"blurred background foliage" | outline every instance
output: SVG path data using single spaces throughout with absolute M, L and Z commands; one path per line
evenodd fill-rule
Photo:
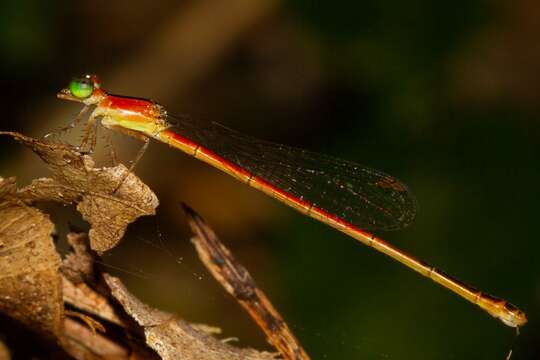
M 507 298 L 528 313 L 530 321 L 516 340 L 512 330 L 440 287 L 324 225 L 312 221 L 199 162 L 161 145 L 153 144 L 136 172 L 162 199 L 157 219 L 144 219 L 131 226 L 127 239 L 105 259 L 137 294 L 156 306 L 175 311 L 188 320 L 221 326 L 227 336 L 237 336 L 242 345 L 268 348 L 262 335 L 232 299 L 227 296 L 200 265 L 189 242 L 189 232 L 177 203 L 185 201 L 200 212 L 258 280 L 314 359 L 503 359 L 513 344 L 515 359 L 537 359 L 539 355 L 540 286 L 537 229 L 540 174 L 538 162 L 540 135 L 540 2 L 529 0 L 501 1 L 476 0 L 472 1 L 384 0 L 319 2 L 306 0 L 103 1 L 79 2 L 23 0 L 5 0 L 0 3 L 0 64 L 3 114 L 0 128 L 40 136 L 71 122 L 80 107 L 55 100 L 55 93 L 74 75 L 87 72 L 100 73 L 104 87 L 114 93 L 156 99 L 171 112 L 219 122 L 255 136 L 338 156 L 383 170 L 405 181 L 416 195 L 419 207 L 416 223 L 404 231 L 377 234 L 401 248 L 490 293 Z M 17 176 L 21 184 L 47 173 L 34 156 L 6 138 L 0 141 L 1 176 Z M 137 142 L 104 132 L 124 163 L 135 155 Z M 58 233 L 65 233 L 69 223 L 85 227 L 72 209 L 52 207 L 48 209 L 61 224 Z M 100 163 L 111 163 L 109 141 L 101 140 Z M 81 131 L 75 130 L 63 138 L 72 143 L 79 141 Z

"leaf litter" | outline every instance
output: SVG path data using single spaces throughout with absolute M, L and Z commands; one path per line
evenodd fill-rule
M 9 136 L 36 153 L 47 166 L 51 173 L 50 177 L 33 180 L 29 186 L 17 188 L 15 178 L 0 178 L 0 311 L 55 341 L 72 357 L 78 359 L 101 359 L 105 358 L 124 359 L 241 359 L 275 359 L 277 354 L 233 347 L 213 337 L 199 325 L 192 325 L 175 316 L 150 307 L 131 295 L 120 280 L 105 273 L 99 273 L 92 260 L 97 256 L 115 247 L 125 234 L 128 225 L 141 216 L 154 215 L 159 202 L 155 194 L 123 165 L 98 168 L 91 157 L 80 153 L 71 146 L 31 138 L 18 133 L 0 131 L 0 135 Z M 45 201 L 69 205 L 74 204 L 81 215 L 90 225 L 89 234 L 68 234 L 68 240 L 73 250 L 62 262 L 53 242 L 54 226 L 47 214 L 34 206 Z M 144 334 L 146 346 L 132 339 L 138 334 Z M 118 340 L 118 335 L 108 338 L 114 330 L 122 329 L 123 340 Z M 96 332 L 95 328 L 101 329 L 101 321 L 107 322 L 107 333 Z M 64 310 L 64 302 L 70 306 L 70 311 Z M 73 308 L 82 313 L 74 314 Z

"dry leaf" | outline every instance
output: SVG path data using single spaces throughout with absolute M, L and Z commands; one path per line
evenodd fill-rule
M 89 252 L 88 245 L 88 236 L 84 233 L 69 233 L 67 236 L 67 241 L 71 248 L 71 251 L 63 258 L 61 270 L 62 274 L 71 281 L 77 284 L 87 282 L 93 282 L 95 276 L 94 265 L 94 256 Z
M 54 230 L 54 226 L 47 215 L 43 214 L 40 210 L 30 207 L 17 199 L 16 187 L 14 179 L 0 179 L 0 310 L 28 326 L 32 329 L 47 335 L 57 337 L 62 333 L 63 304 L 61 289 L 61 282 L 58 271 L 60 263 L 60 258 L 56 251 L 51 235 Z
M 192 360 L 265 360 L 276 359 L 275 354 L 264 352 L 260 352 L 250 349 L 238 349 L 216 339 L 204 332 L 196 329 L 186 322 L 172 315 L 146 305 L 129 293 L 119 279 L 104 273 L 105 280 L 111 290 L 112 295 L 122 306 L 126 312 L 130 316 L 143 328 L 147 343 L 154 350 L 165 360 L 173 359 Z
M 95 168 L 93 160 L 88 155 L 82 155 L 71 146 L 41 141 L 17 133 L 5 132 L 0 132 L 0 135 L 9 135 L 22 144 L 33 150 L 45 162 L 52 173 L 52 177 L 34 180 L 32 184 L 19 191 L 19 196 L 29 202 L 42 201 L 52 201 L 66 204 L 77 203 L 77 209 L 91 226 L 89 233 L 91 248 L 99 253 L 106 251 L 114 247 L 122 238 L 128 225 L 139 217 L 147 215 L 154 215 L 159 202 L 154 193 L 139 179 L 134 174 L 128 173 L 128 169 L 123 165 L 110 168 Z

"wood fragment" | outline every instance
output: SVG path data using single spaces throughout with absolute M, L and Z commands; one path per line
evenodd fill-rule
M 214 232 L 194 210 L 183 203 L 183 208 L 191 228 L 196 236 L 192 239 L 201 260 L 216 279 L 240 304 L 256 322 L 265 333 L 269 342 L 280 352 L 285 359 L 296 360 L 307 360 L 309 357 L 280 315 L 263 292 L 257 286 L 248 271 L 233 257 L 231 253 L 220 241 Z
M 83 360 L 104 359 L 126 360 L 130 359 L 130 350 L 121 344 L 117 343 L 110 339 L 105 335 L 97 333 L 84 324 L 69 318 L 65 318 L 64 323 L 65 330 L 62 342 L 64 348 L 73 358 Z
M 95 335 L 97 331 L 104 333 L 106 332 L 106 328 L 99 322 L 91 317 L 81 313 L 70 310 L 65 310 L 64 312 L 65 316 L 68 316 L 72 318 L 77 318 L 84 322 L 87 326 L 90 330 L 91 329 L 94 334 Z
M 63 298 L 65 303 L 70 305 L 75 308 L 90 314 L 92 314 L 99 318 L 122 327 L 127 327 L 123 319 L 119 317 L 114 308 L 110 303 L 107 298 L 97 292 L 84 283 L 74 284 L 68 279 L 62 276 L 63 294 Z

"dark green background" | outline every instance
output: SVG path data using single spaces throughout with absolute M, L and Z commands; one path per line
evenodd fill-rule
M 156 99 L 173 112 L 215 120 L 256 136 L 356 161 L 395 175 L 409 185 L 419 202 L 416 223 L 403 231 L 378 235 L 464 281 L 492 294 L 508 299 L 526 312 L 530 321 L 516 340 L 513 330 L 440 287 L 354 241 L 283 206 L 164 146 L 154 145 L 136 171 L 156 191 L 163 205 L 156 220 L 146 218 L 131 227 L 127 240 L 105 261 L 143 276 L 118 272 L 135 292 L 154 305 L 175 312 L 192 321 L 222 326 L 225 337 L 238 336 L 241 344 L 268 349 L 263 337 L 239 307 L 217 286 L 197 261 L 178 203 L 183 200 L 202 213 L 267 292 L 313 359 L 503 359 L 513 344 L 515 359 L 537 359 L 539 355 L 540 266 L 537 228 L 539 213 L 540 75 L 540 5 L 533 1 L 438 1 L 416 0 L 327 1 L 295 0 L 282 3 L 231 42 L 207 71 L 177 92 L 167 73 L 161 74 L 165 96 Z M 177 15 L 197 2 L 113 2 L 52 2 L 11 0 L 0 3 L 0 68 L 3 94 L 1 130 L 18 130 L 36 136 L 71 120 L 78 108 L 55 100 L 55 92 L 74 75 L 88 71 L 100 73 L 104 84 L 131 63 Z M 28 179 L 46 174 L 44 170 L 20 171 L 22 159 L 34 170 L 37 160 L 7 139 L 0 139 L 0 175 Z M 133 96 L 156 97 L 146 88 L 147 70 L 143 67 L 130 83 L 109 90 Z M 50 207 L 56 218 L 84 225 L 70 210 Z M 72 115 L 48 125 L 55 110 L 69 108 Z M 122 159 L 131 159 L 136 151 L 130 144 Z M 209 18 L 205 26 L 213 27 L 220 18 Z M 114 145 L 124 147 L 120 137 Z

